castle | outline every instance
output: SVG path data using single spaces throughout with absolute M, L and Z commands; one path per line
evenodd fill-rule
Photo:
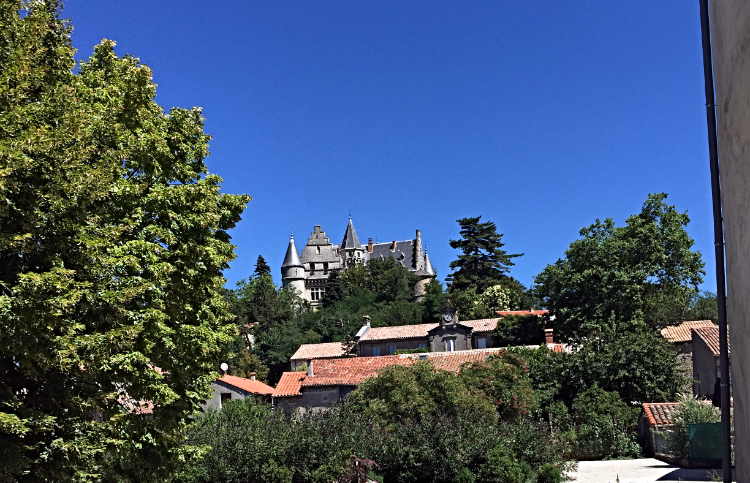
M 417 229 L 415 239 L 403 241 L 393 241 L 385 243 L 373 243 L 370 237 L 366 246 L 361 245 L 350 216 L 343 240 L 340 245 L 332 244 L 320 225 L 316 225 L 300 256 L 292 234 L 281 269 L 283 287 L 291 286 L 315 307 L 320 301 L 324 293 L 329 275 L 333 270 L 343 270 L 363 264 L 372 259 L 394 258 L 405 267 L 417 275 L 420 279 L 415 288 L 415 296 L 418 300 L 424 293 L 426 284 L 436 277 L 436 273 L 423 246 L 420 231 Z

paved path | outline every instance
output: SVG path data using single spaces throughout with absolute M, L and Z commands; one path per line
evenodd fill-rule
M 577 483 L 616 483 L 618 476 L 620 483 L 641 483 L 664 482 L 698 482 L 713 481 L 709 475 L 715 471 L 717 475 L 721 476 L 722 470 L 707 470 L 685 469 L 654 459 L 635 459 L 633 460 L 589 461 L 579 462 L 577 471 L 571 475 Z

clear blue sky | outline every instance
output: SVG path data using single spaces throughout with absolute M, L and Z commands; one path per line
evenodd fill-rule
M 710 189 L 703 90 L 698 2 L 681 0 L 631 1 L 439 2 L 369 1 L 101 1 L 67 0 L 64 13 L 74 21 L 73 43 L 83 59 L 102 38 L 117 40 L 117 53 L 134 55 L 154 70 L 158 102 L 166 108 L 203 106 L 207 132 L 213 136 L 208 168 L 224 178 L 223 191 L 254 197 L 233 235 L 238 257 L 226 275 L 231 285 L 250 274 L 259 253 L 269 261 L 277 282 L 292 223 L 300 251 L 314 224 L 320 224 L 335 244 L 341 242 L 350 210 L 361 241 L 377 237 L 382 241 L 410 239 L 419 228 L 441 280 L 456 254 L 447 241 L 458 236 L 457 218 L 481 215 L 497 224 L 510 253 L 522 253 L 511 273 L 527 286 L 546 264 L 557 260 L 582 227 L 609 216 L 619 224 L 639 209 L 649 192 L 668 192 L 668 201 L 690 214 L 689 232 L 706 261 L 707 276 L 703 288 L 715 291 Z

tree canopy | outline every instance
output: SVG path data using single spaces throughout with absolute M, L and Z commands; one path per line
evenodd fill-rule
M 593 333 L 614 322 L 622 329 L 624 324 L 639 321 L 654 328 L 680 321 L 705 272 L 700 252 L 691 250 L 694 242 L 685 229 L 689 221 L 688 215 L 677 211 L 674 206 L 666 204 L 666 193 L 648 195 L 640 213 L 630 216 L 623 227 L 616 227 L 612 218 L 599 221 L 581 230 L 581 238 L 570 245 L 563 258 L 545 268 L 536 278 L 536 293 L 554 316 L 556 333 L 566 338 Z
M 238 222 L 249 197 L 220 194 L 220 177 L 208 173 L 204 160 L 209 152 L 200 109 L 173 109 L 167 114 L 156 102 L 151 70 L 133 57 L 115 55 L 113 41 L 102 41 L 88 61 L 76 65 L 70 39 L 71 24 L 61 19 L 59 2 L 24 2 L 19 0 L 0 3 L 0 217 L 0 461 L 0 481 L 74 481 L 107 480 L 107 475 L 134 481 L 158 479 L 170 471 L 170 461 L 189 449 L 178 445 L 186 419 L 209 394 L 221 343 L 234 334 L 222 296 L 223 272 L 235 255 L 227 232 Z M 143 417 L 145 408 L 153 408 L 156 418 Z
M 451 248 L 458 249 L 462 252 L 450 265 L 452 272 L 446 279 L 450 285 L 451 292 L 474 287 L 479 295 L 487 288 L 499 284 L 506 284 L 510 281 L 509 272 L 510 268 L 513 264 L 512 259 L 523 255 L 521 254 L 509 254 L 503 249 L 502 234 L 497 233 L 497 228 L 494 222 L 480 222 L 481 216 L 477 217 L 459 219 L 461 240 L 449 240 Z
M 267 263 L 263 256 L 259 255 L 257 259 L 253 275 L 254 277 L 258 277 L 262 275 L 271 276 L 271 267 Z

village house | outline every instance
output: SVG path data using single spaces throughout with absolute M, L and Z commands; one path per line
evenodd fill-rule
M 270 401 L 274 388 L 256 379 L 255 373 L 251 373 L 250 379 L 229 375 L 224 375 L 211 384 L 212 390 L 212 397 L 200 406 L 205 410 L 211 408 L 218 410 L 222 408 L 224 403 L 230 400 L 243 399 L 249 397 L 253 397 L 261 401 Z
M 644 454 L 650 457 L 655 456 L 660 457 L 664 457 L 670 454 L 668 443 L 663 433 L 670 430 L 673 425 L 672 413 L 680 404 L 672 401 L 664 403 L 644 403 L 642 412 L 638 422 L 638 441 L 644 448 Z
M 718 326 L 692 327 L 693 372 L 694 386 L 693 391 L 694 395 L 711 399 L 719 388 L 720 374 L 720 345 L 719 330 Z M 731 360 L 730 362 L 730 392 L 731 390 Z
M 660 331 L 661 335 L 672 343 L 674 349 L 683 353 L 684 354 L 692 354 L 692 329 L 699 327 L 712 327 L 716 325 L 710 320 L 701 320 L 697 321 L 684 321 L 679 324 L 665 327 Z

